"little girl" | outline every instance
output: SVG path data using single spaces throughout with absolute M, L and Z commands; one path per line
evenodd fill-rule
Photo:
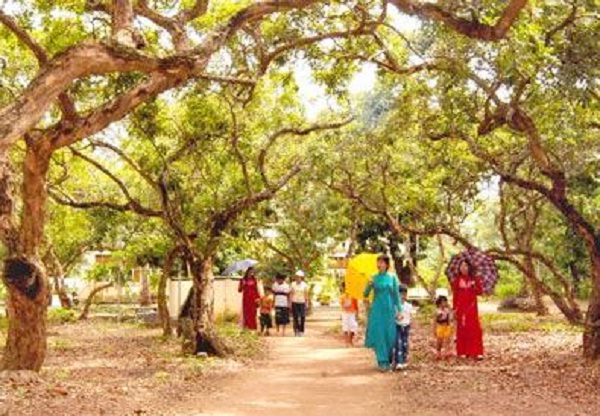
M 439 296 L 436 300 L 436 307 L 437 305 L 436 315 L 433 322 L 434 332 L 434 336 L 436 339 L 437 359 L 448 358 L 452 356 L 451 347 L 451 341 L 453 333 L 453 315 L 452 310 L 449 306 L 447 297 L 443 296 Z

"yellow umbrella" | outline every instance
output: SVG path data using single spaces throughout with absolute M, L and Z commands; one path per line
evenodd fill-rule
M 345 280 L 346 290 L 349 295 L 357 299 L 363 299 L 363 293 L 367 284 L 374 275 L 378 272 L 377 265 L 378 254 L 362 253 L 349 260 L 346 272 Z

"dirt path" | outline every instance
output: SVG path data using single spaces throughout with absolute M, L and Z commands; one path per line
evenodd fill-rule
M 331 328 L 337 324 L 337 312 L 320 310 L 307 323 L 307 333 L 304 338 L 286 337 L 269 337 L 270 359 L 264 366 L 223 382 L 218 392 L 202 406 L 201 414 L 214 415 L 260 415 L 313 416 L 343 414 L 349 416 L 375 414 L 382 416 L 396 414 L 390 405 L 393 392 L 392 375 L 376 373 L 371 353 L 363 348 L 348 349 L 331 335 Z

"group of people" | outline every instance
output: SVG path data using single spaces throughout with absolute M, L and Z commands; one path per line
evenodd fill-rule
M 305 281 L 305 273 L 299 269 L 295 274 L 292 283 L 288 283 L 284 275 L 278 274 L 271 287 L 265 287 L 261 296 L 258 279 L 256 277 L 254 268 L 248 268 L 239 284 L 238 290 L 242 295 L 242 328 L 249 330 L 258 330 L 258 322 L 260 322 L 260 334 L 269 336 L 273 327 L 273 309 L 275 313 L 275 327 L 278 334 L 285 336 L 287 327 L 290 323 L 290 313 L 293 321 L 294 336 L 301 337 L 305 334 L 305 323 L 309 300 L 308 285 Z M 257 309 L 259 313 L 257 320 Z
M 399 370 L 406 368 L 409 351 L 409 343 L 413 306 L 407 299 L 407 289 L 399 283 L 397 277 L 389 272 L 391 262 L 388 256 L 383 255 L 378 257 L 377 264 L 378 272 L 368 283 L 363 294 L 365 299 L 373 299 L 369 302 L 365 346 L 374 350 L 378 368 L 382 371 L 387 371 L 393 368 Z M 483 293 L 482 281 L 475 274 L 469 261 L 463 261 L 460 265 L 460 275 L 452 281 L 453 301 L 453 308 L 449 307 L 448 299 L 444 296 L 437 297 L 435 316 L 433 320 L 434 336 L 436 340 L 437 357 L 440 359 L 453 357 L 452 342 L 455 335 L 456 341 L 456 356 L 466 358 L 483 359 L 483 336 L 478 313 L 477 296 Z M 342 299 L 342 324 L 346 337 L 346 342 L 351 345 L 358 327 L 358 302 L 345 293 Z
M 368 311 L 365 346 L 374 350 L 378 368 L 382 371 L 406 369 L 408 360 L 412 317 L 414 312 L 413 305 L 407 300 L 407 290 L 390 271 L 391 261 L 389 256 L 383 255 L 377 258 L 378 273 L 368 282 L 363 294 Z M 461 262 L 459 276 L 452 280 L 453 308 L 444 295 L 436 298 L 436 311 L 432 322 L 438 360 L 454 356 L 452 341 L 456 339 L 456 356 L 483 360 L 483 335 L 478 313 L 477 297 L 483 293 L 483 284 L 467 260 Z M 261 295 L 254 268 L 249 268 L 239 284 L 239 290 L 242 294 L 242 327 L 249 330 L 258 330 L 260 321 L 260 334 L 269 335 L 273 325 L 273 309 L 275 313 L 276 332 L 284 337 L 292 315 L 294 334 L 298 337 L 304 336 L 306 314 L 309 302 L 309 291 L 304 272 L 298 270 L 289 284 L 284 275 L 278 275 L 271 287 L 266 287 Z M 342 327 L 347 345 L 353 346 L 359 326 L 359 301 L 342 288 L 341 306 L 342 310 Z

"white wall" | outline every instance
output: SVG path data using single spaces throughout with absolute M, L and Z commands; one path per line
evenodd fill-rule
M 214 313 L 217 315 L 226 311 L 230 311 L 237 312 L 241 311 L 242 299 L 242 295 L 237 291 L 239 282 L 237 279 L 231 279 L 217 278 L 214 282 Z M 175 281 L 169 279 L 167 291 L 169 315 L 173 318 L 177 317 L 181 307 L 185 301 L 187 295 L 193 284 L 191 280 Z

